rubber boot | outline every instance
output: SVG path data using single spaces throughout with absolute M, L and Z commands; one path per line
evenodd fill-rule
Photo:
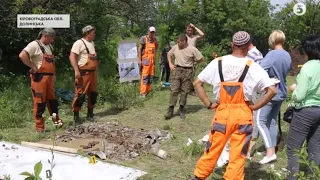
M 171 119 L 173 117 L 174 107 L 175 106 L 170 106 L 168 109 L 167 114 L 164 116 L 166 120 Z
M 179 111 L 180 117 L 181 119 L 185 119 L 186 118 L 185 114 L 185 110 L 184 106 L 182 106 L 180 105 Z
M 74 112 L 74 121 L 77 125 L 78 124 L 80 123 L 80 119 L 79 112 Z
M 95 120 L 93 110 L 93 108 L 88 108 L 87 113 L 87 119 L 92 121 Z

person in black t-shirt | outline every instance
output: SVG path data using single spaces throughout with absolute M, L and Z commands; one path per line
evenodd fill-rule
M 165 80 L 165 82 L 169 82 L 170 74 L 170 69 L 168 61 L 167 54 L 169 51 L 175 44 L 173 41 L 171 41 L 169 47 L 168 46 L 163 49 L 161 55 L 161 59 L 160 63 L 161 69 L 161 84 L 163 84 L 164 78 L 165 74 L 166 75 Z

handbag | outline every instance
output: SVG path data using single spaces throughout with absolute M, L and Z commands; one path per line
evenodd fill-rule
M 290 103 L 289 102 L 288 107 L 284 113 L 283 114 L 283 120 L 287 122 L 287 123 L 291 123 L 291 121 L 292 121 L 295 109 L 295 107 L 294 103 Z
M 284 113 L 283 116 L 283 120 L 287 122 L 287 123 L 291 123 L 292 119 L 293 119 L 294 107 L 288 107 Z

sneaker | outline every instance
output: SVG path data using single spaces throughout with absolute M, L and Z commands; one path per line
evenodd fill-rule
M 49 117 L 53 120 L 54 126 L 58 127 L 62 127 L 63 126 L 63 122 L 56 113 L 53 113 L 51 117 Z
M 140 94 L 141 99 L 142 98 L 145 98 L 146 96 L 146 94 Z
M 268 158 L 266 155 L 259 163 L 262 164 L 266 164 L 276 160 L 277 158 L 276 154 L 273 154 L 272 156 Z
M 62 127 L 63 126 L 63 122 L 60 118 L 59 120 L 55 121 L 54 124 L 56 127 Z

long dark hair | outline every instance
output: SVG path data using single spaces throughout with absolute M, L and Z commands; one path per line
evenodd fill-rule
M 310 60 L 315 59 L 320 60 L 320 34 L 314 34 L 316 35 L 312 35 L 308 36 L 302 40 L 302 47 L 306 55 L 308 56 L 308 60 Z

